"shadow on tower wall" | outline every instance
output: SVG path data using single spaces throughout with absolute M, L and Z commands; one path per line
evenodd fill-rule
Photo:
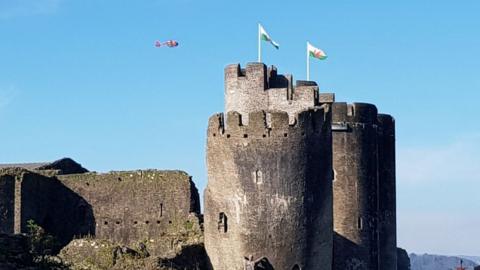
M 28 232 L 27 221 L 32 220 L 43 228 L 48 233 L 55 236 L 59 240 L 59 244 L 63 247 L 69 243 L 74 237 L 95 236 L 95 220 L 92 207 L 87 201 L 53 177 L 46 177 L 33 173 L 25 173 L 22 180 L 21 187 L 21 232 Z
M 331 269 L 338 270 L 343 269 L 354 270 L 368 270 L 366 264 L 367 263 L 358 258 L 363 258 L 368 257 L 368 251 L 365 255 L 366 250 L 362 248 L 357 244 L 344 237 L 336 232 L 334 232 L 334 244 L 333 251 L 334 249 L 333 264 L 333 268 Z
M 213 269 L 208 256 L 205 250 L 204 245 L 201 244 L 185 246 L 178 255 L 172 258 L 160 259 L 158 266 L 162 269 L 164 268 L 173 269 Z

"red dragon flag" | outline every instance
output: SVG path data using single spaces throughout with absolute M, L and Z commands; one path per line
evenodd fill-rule
M 176 47 L 180 44 L 175 40 L 170 40 L 163 42 L 162 42 L 158 40 L 156 40 L 154 45 L 156 46 L 154 47 L 160 48 L 158 47 L 166 46 L 172 48 L 172 47 Z
M 315 47 L 311 44 L 308 41 L 307 44 L 307 52 L 310 57 L 316 58 L 320 60 L 324 60 L 328 57 L 327 56 L 324 51 L 320 49 Z
M 307 81 L 311 80 L 310 79 L 310 57 L 317 58 L 315 59 L 323 60 L 327 59 L 327 57 L 326 53 L 322 50 L 314 46 L 307 41 L 307 63 L 306 67 L 307 71 L 306 70 L 307 76 Z

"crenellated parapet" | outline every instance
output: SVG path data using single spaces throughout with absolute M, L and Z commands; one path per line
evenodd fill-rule
M 251 112 L 248 114 L 249 122 L 245 123 L 243 115 L 237 112 L 228 111 L 226 119 L 223 113 L 215 114 L 209 118 L 208 137 L 214 137 L 229 139 L 263 139 L 273 137 L 280 137 L 286 138 L 293 135 L 298 135 L 303 136 L 318 134 L 323 131 L 324 133 L 329 127 L 329 121 L 325 121 L 329 111 L 324 107 L 317 107 L 311 110 L 304 111 L 295 116 L 293 123 L 290 120 L 287 112 L 277 111 L 263 111 Z
M 273 66 L 268 68 L 262 63 L 248 63 L 245 69 L 238 64 L 228 65 L 225 69 L 225 112 L 236 111 L 245 115 L 244 121 L 248 123 L 248 113 L 263 110 L 278 110 L 287 112 L 290 117 L 290 124 L 293 121 L 294 115 L 306 109 L 320 105 L 322 103 L 330 103 L 334 101 L 324 102 L 333 98 L 320 100 L 319 87 L 314 81 L 298 81 L 293 85 L 293 75 L 282 75 L 277 73 L 277 69 Z M 332 93 L 329 97 L 333 97 Z
M 386 114 L 378 114 L 377 121 L 378 125 L 381 130 L 383 135 L 392 137 L 395 136 L 395 120 L 393 116 Z
M 366 103 L 358 103 L 348 104 L 344 102 L 337 102 L 332 105 L 333 109 L 332 122 L 335 123 L 339 123 L 343 122 L 350 123 L 376 124 L 377 120 L 377 109 L 375 105 Z

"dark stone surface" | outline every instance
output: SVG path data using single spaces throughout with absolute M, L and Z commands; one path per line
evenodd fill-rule
M 160 269 L 183 270 L 189 270 L 212 269 L 203 245 L 191 245 L 183 248 L 175 257 L 169 258 L 160 258 L 158 261 L 158 265 Z
M 26 236 L 22 235 L 14 235 L 0 234 L 0 270 L 15 270 L 33 266 L 33 259 L 29 252 L 30 247 L 29 240 Z
M 82 165 L 70 158 L 63 158 L 48 164 L 42 166 L 37 169 L 40 170 L 55 170 L 59 171 L 59 174 L 74 174 L 85 173 L 89 171 L 83 167 L 82 166 Z
M 333 103 L 333 123 L 345 123 L 348 128 L 342 131 L 333 131 L 333 158 L 334 180 L 333 184 L 334 210 L 334 229 L 336 233 L 334 244 L 334 269 L 340 270 L 349 269 L 357 269 L 374 270 L 378 269 L 378 242 L 377 221 L 378 217 L 377 194 L 378 189 L 377 164 L 378 157 L 377 146 L 377 110 L 374 105 L 362 103 L 355 103 L 351 106 L 344 103 Z
M 20 168 L 34 171 L 38 171 L 44 173 L 43 171 L 51 171 L 50 174 L 64 174 L 85 173 L 89 171 L 82 167 L 83 166 L 70 158 L 63 158 L 52 162 L 27 163 L 4 164 L 0 164 L 0 169 L 11 168 Z
M 402 248 L 398 248 L 396 249 L 397 255 L 397 270 L 410 270 L 411 268 L 410 259 L 407 252 L 403 249 Z
M 21 218 L 21 232 L 28 233 L 27 224 L 28 220 L 32 220 L 43 228 L 47 233 L 56 236 L 62 246 L 66 245 L 75 237 L 79 237 L 89 235 L 95 235 L 95 220 L 92 207 L 86 200 L 58 180 L 54 177 L 48 177 L 27 171 L 22 174 L 21 183 L 21 209 L 18 214 Z
M 395 270 L 397 263 L 397 251 L 396 247 L 397 243 L 396 212 L 396 173 L 395 166 L 396 162 L 395 157 L 395 120 L 390 115 L 378 114 L 378 121 L 378 185 L 378 224 L 379 246 L 379 270 Z
M 0 233 L 9 233 L 13 232 L 15 212 L 14 198 L 15 196 L 15 177 L 12 175 L 0 175 Z

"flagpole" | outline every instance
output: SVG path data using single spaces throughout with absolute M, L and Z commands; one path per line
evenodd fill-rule
M 261 40 L 260 27 L 261 27 L 259 22 L 258 24 L 258 62 L 261 62 Z
M 309 42 L 307 40 L 306 58 L 307 56 L 306 63 L 307 77 L 307 81 L 311 80 L 310 79 L 310 59 L 308 47 Z

